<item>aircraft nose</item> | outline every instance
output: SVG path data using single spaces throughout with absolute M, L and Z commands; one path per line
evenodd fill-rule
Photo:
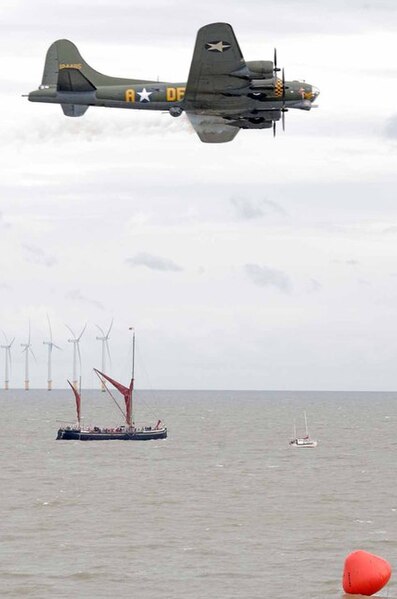
M 313 86 L 312 85 L 311 96 L 312 96 L 311 99 L 312 102 L 316 100 L 320 93 L 320 91 L 317 87 Z

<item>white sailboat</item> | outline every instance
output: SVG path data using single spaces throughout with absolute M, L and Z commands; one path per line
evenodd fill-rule
M 294 420 L 294 437 L 289 443 L 290 446 L 302 448 L 312 448 L 316 447 L 318 443 L 317 440 L 311 439 L 309 434 L 307 421 L 307 417 L 306 412 L 304 412 L 305 426 L 305 437 L 298 437 L 296 431 L 296 425 Z

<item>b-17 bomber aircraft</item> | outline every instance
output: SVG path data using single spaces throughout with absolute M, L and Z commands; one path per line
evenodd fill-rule
M 42 81 L 39 89 L 28 94 L 29 101 L 60 104 L 65 115 L 71 117 L 81 117 L 90 106 L 167 111 L 176 118 L 185 112 L 201 140 L 208 143 L 218 143 L 232 141 L 240 129 L 272 129 L 275 135 L 277 121 L 282 120 L 284 130 L 284 114 L 291 108 L 309 111 L 320 92 L 317 88 L 303 81 L 286 81 L 282 70 L 277 67 L 277 55 L 274 51 L 274 61 L 245 61 L 231 25 L 224 23 L 214 23 L 202 27 L 198 32 L 187 83 L 175 83 L 111 77 L 97 72 L 84 61 L 75 45 L 67 40 L 58 40 L 51 45 L 47 53 Z

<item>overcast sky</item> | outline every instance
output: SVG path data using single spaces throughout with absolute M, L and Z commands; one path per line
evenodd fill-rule
M 114 317 L 110 346 L 113 363 L 109 373 L 128 381 L 130 342 L 128 326 L 137 327 L 137 387 L 145 388 L 292 389 L 397 389 L 397 95 L 396 39 L 397 7 L 395 0 L 335 0 L 203 1 L 199 3 L 117 0 L 58 1 L 42 0 L 3 0 L 0 7 L 1 91 L 0 266 L 0 327 L 10 339 L 15 336 L 11 387 L 22 387 L 24 378 L 22 349 L 31 319 L 33 349 L 38 363 L 31 362 L 31 385 L 44 388 L 46 381 L 47 312 L 52 320 L 55 341 L 64 349 L 54 354 L 54 386 L 63 387 L 72 373 L 72 349 L 65 323 L 78 331 L 89 322 L 81 341 L 84 386 L 95 386 L 92 367 L 100 367 L 100 344 L 95 323 L 106 329 Z M 215 21 L 231 22 L 246 60 L 271 59 L 275 45 L 287 78 L 302 78 L 320 88 L 319 107 L 310 112 L 288 111 L 286 133 L 273 138 L 269 131 L 242 131 L 232 143 L 216 146 L 201 143 L 184 117 L 91 107 L 83 118 L 67 119 L 59 106 L 33 104 L 20 96 L 40 85 L 46 50 L 55 39 L 66 37 L 76 43 L 87 62 L 102 73 L 118 76 L 180 81 L 187 79 L 196 32 L 202 25 Z M 0 355 L 0 382 L 4 380 L 4 349 Z

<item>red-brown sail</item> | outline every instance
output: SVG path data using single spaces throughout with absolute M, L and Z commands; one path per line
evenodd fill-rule
M 79 392 L 69 380 L 67 380 L 74 393 L 76 402 L 76 404 L 77 420 L 80 427 L 81 407 L 81 397 Z
M 125 411 L 126 422 L 128 426 L 132 426 L 132 396 L 134 380 L 132 377 L 129 388 L 127 387 L 103 373 L 96 369 L 94 369 L 98 374 L 109 382 L 123 395 L 125 403 L 126 413 Z

